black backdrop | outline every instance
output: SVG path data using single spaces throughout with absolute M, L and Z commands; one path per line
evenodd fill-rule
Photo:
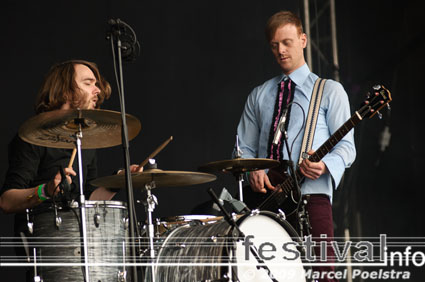
M 104 109 L 119 110 L 109 42 L 105 40 L 108 18 L 121 18 L 134 28 L 141 44 L 141 54 L 134 63 L 124 63 L 124 74 L 127 112 L 139 118 L 142 124 L 142 131 L 130 144 L 131 163 L 139 163 L 171 134 L 175 138 L 156 158 L 161 169 L 169 170 L 195 171 L 199 165 L 212 161 L 229 159 L 234 145 L 236 127 L 247 96 L 252 88 L 279 72 L 264 37 L 263 30 L 267 18 L 278 10 L 290 9 L 296 12 L 301 9 L 301 1 L 53 1 L 3 1 L 0 18 L 1 34 L 1 105 L 0 183 L 7 169 L 7 145 L 21 124 L 33 115 L 33 102 L 44 75 L 52 64 L 72 58 L 80 58 L 96 62 L 113 87 L 113 97 L 103 105 Z M 420 217 L 424 212 L 422 201 L 425 193 L 419 181 L 423 168 L 424 150 L 421 141 L 423 127 L 420 121 L 421 105 L 424 99 L 421 87 L 424 65 L 424 26 L 421 20 L 424 11 L 418 3 L 411 1 L 400 6 L 398 1 L 363 1 L 347 2 L 336 1 L 341 80 L 349 95 L 353 110 L 357 108 L 368 88 L 376 82 L 384 83 L 393 93 L 392 115 L 384 114 L 384 120 L 374 119 L 363 122 L 356 130 L 357 161 L 347 173 L 341 189 L 336 192 L 334 207 L 336 232 L 341 235 L 344 226 L 349 226 L 355 236 L 376 236 L 384 232 L 392 236 L 424 236 L 425 226 Z M 154 190 L 160 202 L 155 213 L 156 217 L 187 214 L 197 205 L 210 199 L 205 189 L 212 187 L 218 192 L 225 185 L 233 194 L 236 190 L 236 183 L 232 176 L 220 175 L 217 181 L 204 185 Z M 99 150 L 99 176 L 107 175 L 122 165 L 123 159 L 120 147 Z M 13 215 L 0 214 L 0 237 L 12 236 Z M 18 269 L 0 268 L 2 281 L 22 281 L 22 272 Z M 380 151 L 380 135 L 386 125 L 391 133 L 391 143 L 384 151 Z M 423 281 L 423 272 L 413 277 L 412 281 Z M 0 248 L 0 255 L 11 255 L 11 250 Z M 323 65 L 319 74 L 332 73 Z M 140 220 L 145 216 L 141 207 L 137 207 Z M 125 193 L 121 192 L 116 199 L 125 200 Z M 322 1 L 310 1 L 320 7 Z M 140 199 L 140 193 L 136 190 L 136 197 Z

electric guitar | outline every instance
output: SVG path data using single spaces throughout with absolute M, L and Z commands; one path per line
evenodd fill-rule
M 256 208 L 260 210 L 265 210 L 276 211 L 280 208 L 288 216 L 297 210 L 301 197 L 301 192 L 297 186 L 293 178 L 282 172 L 277 172 L 271 168 L 268 174 L 273 186 L 277 188 L 273 191 L 268 190 L 267 194 L 256 193 L 252 191 L 250 187 L 244 191 L 244 202 L 251 208 Z M 353 128 L 365 118 L 371 118 L 377 114 L 380 116 L 379 110 L 392 101 L 391 94 L 383 85 L 375 85 L 368 94 L 366 99 L 361 105 L 359 109 L 324 143 L 311 155 L 309 156 L 309 160 L 313 162 L 319 162 L 327 153 L 331 151 L 338 142 Z M 295 173 L 299 183 L 301 184 L 305 177 L 297 166 Z

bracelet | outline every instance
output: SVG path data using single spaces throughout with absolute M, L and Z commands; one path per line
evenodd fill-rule
M 39 200 L 40 201 L 42 202 L 48 199 L 49 198 L 45 195 L 44 190 L 45 184 L 41 184 L 38 186 L 37 193 Z
M 51 197 L 51 196 L 48 192 L 48 184 L 46 184 L 48 183 L 44 184 L 42 190 L 42 194 L 46 199 L 50 199 Z

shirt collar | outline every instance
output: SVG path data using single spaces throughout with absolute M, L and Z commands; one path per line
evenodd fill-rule
M 305 64 L 294 71 L 289 75 L 289 78 L 298 86 L 302 86 L 307 78 L 311 72 L 307 64 L 305 62 Z M 284 80 L 288 76 L 284 74 L 282 74 L 280 81 Z

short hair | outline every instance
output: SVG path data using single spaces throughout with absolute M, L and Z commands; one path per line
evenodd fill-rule
M 265 34 L 268 42 L 270 42 L 274 36 L 277 29 L 287 24 L 293 24 L 297 28 L 299 36 L 303 33 L 303 29 L 301 21 L 299 17 L 293 13 L 289 11 L 280 11 L 271 16 L 267 22 L 265 30 Z
M 96 104 L 96 108 L 100 107 L 104 100 L 109 98 L 111 94 L 111 88 L 109 83 L 101 76 L 97 66 L 95 63 L 83 60 L 70 60 L 52 66 L 45 77 L 42 85 L 38 93 L 35 104 L 35 112 L 38 113 L 60 109 L 67 101 L 70 101 L 72 107 L 77 108 L 81 102 L 81 97 L 78 86 L 75 80 L 75 70 L 74 66 L 77 64 L 81 64 L 86 66 L 91 69 L 97 81 L 96 86 L 100 89 L 100 93 L 98 95 L 98 100 Z

